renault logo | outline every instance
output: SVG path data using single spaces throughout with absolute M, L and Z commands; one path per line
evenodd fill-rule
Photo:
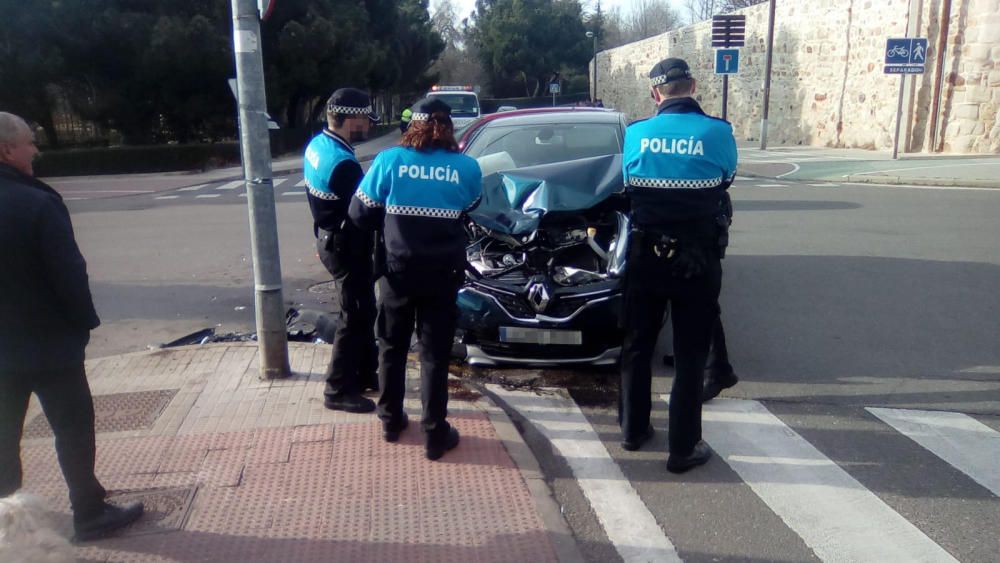
M 538 282 L 531 284 L 528 290 L 528 300 L 536 312 L 543 313 L 550 301 L 550 296 L 548 291 L 544 284 Z

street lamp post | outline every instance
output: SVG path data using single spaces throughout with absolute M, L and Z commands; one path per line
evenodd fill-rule
M 593 64 L 594 64 L 592 81 L 593 93 L 591 97 L 591 102 L 595 103 L 597 99 L 597 35 L 591 31 L 586 31 L 586 37 L 593 39 Z

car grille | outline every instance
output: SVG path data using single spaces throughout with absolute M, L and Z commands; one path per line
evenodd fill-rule
M 526 300 L 518 296 L 513 296 L 504 294 L 497 292 L 488 292 L 498 300 L 501 305 L 513 318 L 526 319 L 534 318 L 535 315 L 533 310 Z

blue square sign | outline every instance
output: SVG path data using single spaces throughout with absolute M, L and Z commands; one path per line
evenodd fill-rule
M 739 49 L 717 49 L 715 61 L 715 74 L 737 74 L 739 69 Z
M 884 66 L 884 73 L 889 74 L 909 74 L 924 73 L 926 63 L 928 42 L 926 38 L 887 38 Z

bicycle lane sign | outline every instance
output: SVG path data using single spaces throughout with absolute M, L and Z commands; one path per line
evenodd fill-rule
M 886 44 L 886 51 L 884 63 L 884 74 L 916 74 L 925 72 L 927 52 L 927 38 L 888 38 Z

